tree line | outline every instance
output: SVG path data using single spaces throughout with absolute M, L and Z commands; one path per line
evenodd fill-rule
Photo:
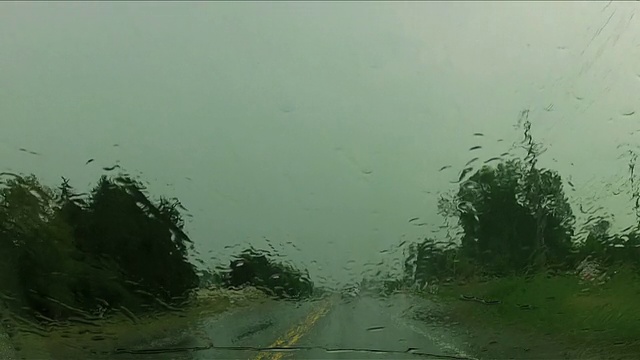
M 409 246 L 404 263 L 404 283 L 423 285 L 428 282 L 450 278 L 467 278 L 480 276 L 528 275 L 543 271 L 552 272 L 574 270 L 578 263 L 588 257 L 605 266 L 630 266 L 640 271 L 640 222 L 618 234 L 610 234 L 611 223 L 605 218 L 595 218 L 587 224 L 587 239 L 577 239 L 575 235 L 575 216 L 564 192 L 562 178 L 557 171 L 539 167 L 536 160 L 542 151 L 542 146 L 533 141 L 530 130 L 532 124 L 525 118 L 523 147 L 527 153 L 524 157 L 504 160 L 495 166 L 485 165 L 459 184 L 458 191 L 448 196 L 442 194 L 438 205 L 439 213 L 447 218 L 455 218 L 462 231 L 460 242 L 444 241 L 428 238 Z
M 68 318 L 72 316 L 91 316 L 96 309 L 119 309 L 131 314 L 184 301 L 189 290 L 195 287 L 198 279 L 194 267 L 187 259 L 187 250 L 193 246 L 191 240 L 184 231 L 184 222 L 180 213 L 182 206 L 177 199 L 160 198 L 154 202 L 147 197 L 145 187 L 139 182 L 125 176 L 108 177 L 103 175 L 89 194 L 78 194 L 65 178 L 56 189 L 42 185 L 34 175 L 24 176 L 13 175 L 3 181 L 0 190 L 0 289 L 9 308 L 16 312 L 52 320 Z
M 184 229 L 185 224 L 182 213 L 185 209 L 178 199 L 162 197 L 151 200 L 143 183 L 124 175 L 102 176 L 89 193 L 78 193 L 64 177 L 59 187 L 53 188 L 44 185 L 33 175 L 26 176 L 4 173 L 0 185 L 0 303 L 19 319 L 53 321 L 74 318 L 94 319 L 108 311 L 117 311 L 134 318 L 136 314 L 164 309 L 174 310 L 187 303 L 203 279 L 189 259 L 189 252 L 194 249 L 193 242 Z M 265 256 L 245 252 L 232 262 L 223 276 L 222 285 L 228 287 L 259 283 L 262 290 L 281 297 L 287 295 L 298 297 L 308 296 L 313 288 L 306 274 L 292 267 L 277 263 Z M 244 268 L 239 261 L 244 261 Z

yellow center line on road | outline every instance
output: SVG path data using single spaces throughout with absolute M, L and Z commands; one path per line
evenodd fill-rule
M 330 310 L 330 302 L 326 301 L 312 311 L 309 314 L 301 323 L 291 329 L 283 336 L 279 338 L 268 347 L 272 348 L 290 347 L 296 344 L 315 324 L 322 317 Z M 283 352 L 274 352 L 276 353 L 261 352 L 252 360 L 262 360 L 266 359 L 279 360 L 286 354 Z

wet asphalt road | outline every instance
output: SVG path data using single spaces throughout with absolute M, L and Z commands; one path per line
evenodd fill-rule
M 143 344 L 132 352 L 112 355 L 116 359 L 177 359 L 181 360 L 234 359 L 274 360 L 283 359 L 369 359 L 472 358 L 457 339 L 443 327 L 412 319 L 408 315 L 416 300 L 408 295 L 397 295 L 387 298 L 379 298 L 363 295 L 348 302 L 337 297 L 310 302 L 299 303 L 270 301 L 199 321 L 173 338 L 159 340 L 151 344 Z M 426 300 L 420 299 L 420 303 L 423 308 Z

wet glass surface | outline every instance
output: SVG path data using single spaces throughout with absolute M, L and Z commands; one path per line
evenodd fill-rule
M 640 355 L 640 189 L 637 165 L 640 148 L 640 26 L 635 2 L 498 3 L 480 2 L 337 3 L 287 2 L 243 3 L 8 2 L 0 4 L 0 272 L 0 358 L 5 359 L 307 359 L 400 358 L 637 359 Z

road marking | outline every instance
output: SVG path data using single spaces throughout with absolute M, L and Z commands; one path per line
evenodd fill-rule
M 330 302 L 326 301 L 308 314 L 308 316 L 299 324 L 291 329 L 283 336 L 279 338 L 268 347 L 272 348 L 277 348 L 290 347 L 296 344 L 315 324 L 322 317 L 330 310 Z M 279 360 L 286 354 L 283 352 L 274 352 L 276 353 L 261 352 L 252 360 L 262 360 L 264 359 Z

